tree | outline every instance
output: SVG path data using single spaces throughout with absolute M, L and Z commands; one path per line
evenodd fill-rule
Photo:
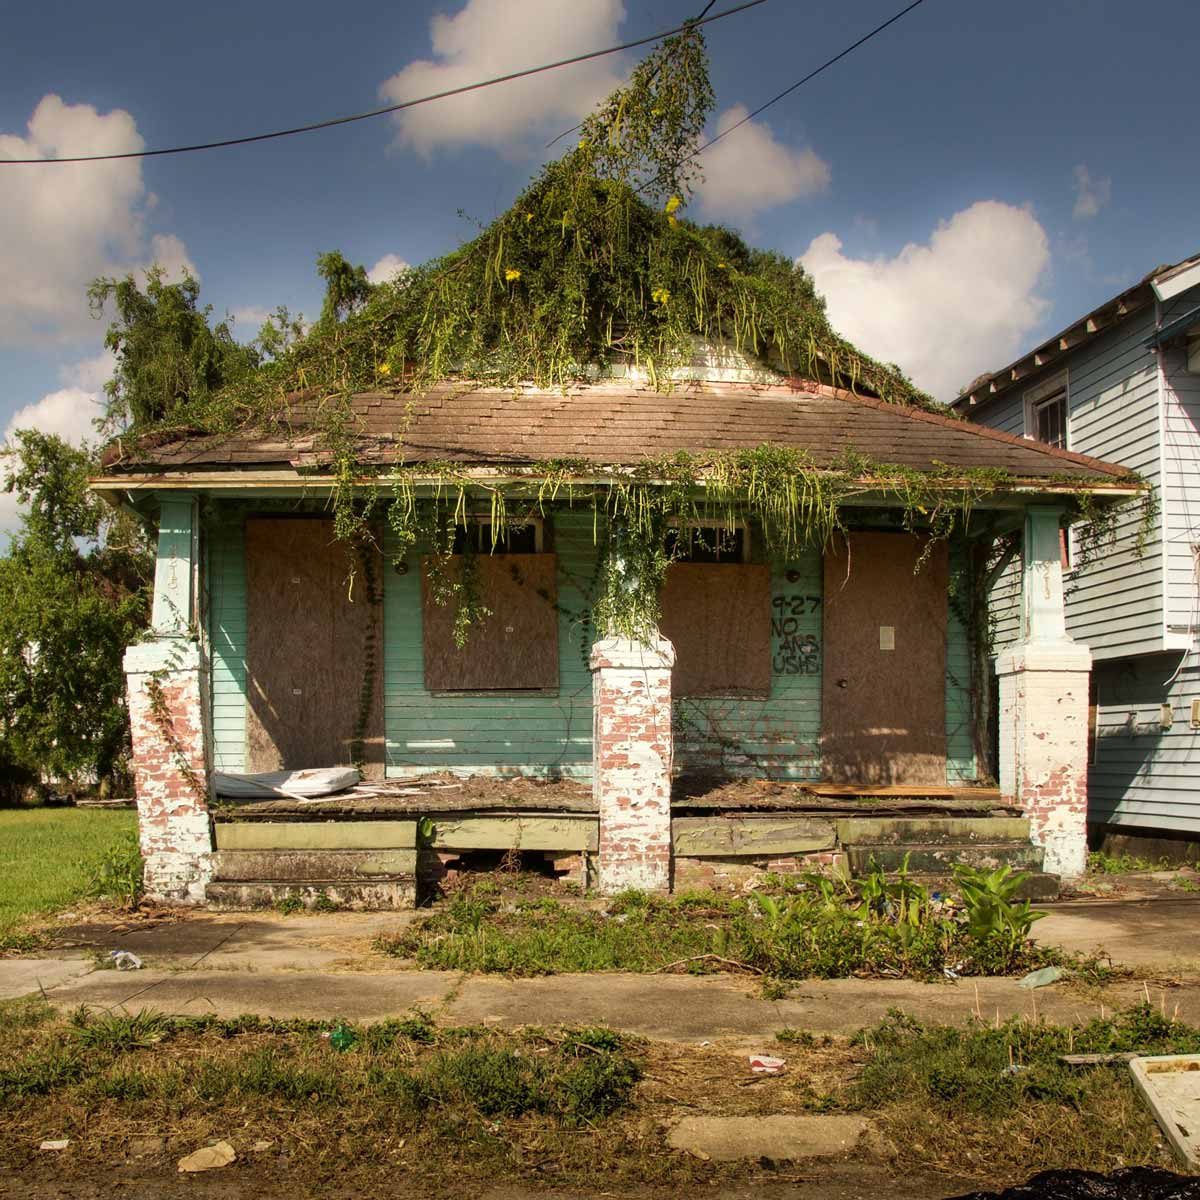
M 372 288 L 364 266 L 351 264 L 340 252 L 333 251 L 320 254 L 317 261 L 317 272 L 326 282 L 326 293 L 318 325 L 323 328 L 328 328 L 363 308 L 371 296 Z
M 22 776 L 79 783 L 93 777 L 102 782 L 122 773 L 130 744 L 125 700 L 122 653 L 147 625 L 153 559 L 147 534 L 129 514 L 115 512 L 87 490 L 87 478 L 96 465 L 92 453 L 32 429 L 17 432 L 6 488 L 26 505 L 21 531 L 0 563 L 0 760 Z
M 191 403 L 203 404 L 223 387 L 258 366 L 259 354 L 253 346 L 237 343 L 226 320 L 210 326 L 211 306 L 199 307 L 199 283 L 190 275 L 174 285 L 164 282 L 162 271 L 156 267 L 147 272 L 144 291 L 131 274 L 123 279 L 99 278 L 91 284 L 88 294 L 93 313 L 99 316 L 110 302 L 115 306 L 116 318 L 109 326 L 104 342 L 117 356 L 116 372 L 106 388 L 109 400 L 105 423 L 108 431 L 157 423 L 179 415 Z

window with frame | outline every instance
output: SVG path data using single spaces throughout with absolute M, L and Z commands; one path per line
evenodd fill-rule
M 1025 437 L 1061 449 L 1068 449 L 1068 382 L 1066 372 L 1061 373 L 1025 393 Z
M 431 692 L 552 692 L 558 690 L 558 649 L 557 556 L 546 552 L 546 531 L 541 518 L 510 526 L 494 541 L 490 517 L 471 517 L 455 532 L 454 553 L 448 558 L 432 555 L 422 559 L 422 633 L 425 688 Z M 473 624 L 465 646 L 457 645 L 456 622 L 462 598 L 468 588 L 476 593 L 474 597 L 488 611 L 481 621 Z
M 738 697 L 763 698 L 769 695 L 771 676 L 771 590 L 769 566 L 750 562 L 751 537 L 749 527 L 743 522 L 729 528 L 720 523 L 688 522 L 669 531 L 665 548 L 672 559 L 662 591 L 660 629 L 676 648 L 671 691 L 676 698 Z

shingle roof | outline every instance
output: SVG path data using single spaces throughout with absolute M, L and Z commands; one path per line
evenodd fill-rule
M 599 466 L 626 466 L 681 450 L 698 454 L 753 448 L 766 443 L 807 450 L 816 466 L 829 466 L 851 449 L 875 461 L 924 470 L 940 468 L 997 468 L 1031 481 L 1074 478 L 1128 483 L 1126 469 L 952 418 L 802 381 L 768 385 L 711 382 L 682 384 L 670 393 L 613 381 L 563 391 L 526 388 L 518 390 L 454 383 L 417 395 L 389 390 L 354 396 L 357 458 L 367 464 L 442 462 L 502 470 L 556 458 L 583 458 Z M 266 427 L 229 435 L 159 434 L 110 446 L 102 459 L 107 476 L 154 471 L 165 474 L 257 468 L 314 468 L 330 462 L 313 396 L 293 396 L 285 417 Z

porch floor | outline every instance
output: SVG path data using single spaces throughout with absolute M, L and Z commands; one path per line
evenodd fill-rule
M 439 774 L 402 780 L 367 781 L 350 790 L 331 796 L 305 800 L 282 798 L 257 801 L 218 801 L 213 813 L 217 822 L 355 820 L 442 813 L 522 813 L 597 814 L 591 785 L 569 780 Z M 1003 803 L 999 789 L 984 787 L 947 787 L 896 785 L 877 787 L 828 783 L 686 776 L 673 782 L 672 809 L 676 814 L 753 811 L 842 815 L 901 816 L 907 815 L 1002 816 L 1018 814 L 1018 810 Z

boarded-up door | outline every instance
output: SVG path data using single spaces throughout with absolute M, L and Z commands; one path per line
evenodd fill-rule
M 335 540 L 331 520 L 311 518 L 254 518 L 246 522 L 247 650 L 247 764 L 250 771 L 319 767 L 351 763 L 361 748 L 366 775 L 380 777 L 383 769 L 381 559 L 375 554 L 371 569 L 372 588 L 360 563 L 351 598 L 347 585 L 350 561 L 345 546 Z
M 822 741 L 823 774 L 831 780 L 861 784 L 946 785 L 945 680 L 948 589 L 948 557 L 945 542 L 934 543 L 917 573 L 913 571 L 927 543 L 909 534 L 862 532 L 838 540 L 826 554 L 824 566 L 824 623 Z

